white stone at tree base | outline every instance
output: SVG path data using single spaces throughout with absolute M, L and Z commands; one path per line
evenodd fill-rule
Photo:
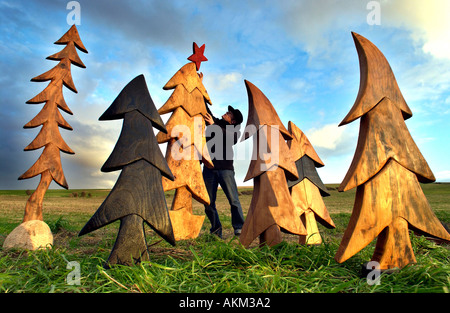
M 7 237 L 4 242 L 3 249 L 18 248 L 30 250 L 35 250 L 44 248 L 50 248 L 53 244 L 53 236 L 49 227 L 45 222 L 38 220 L 32 220 L 23 223 L 16 227 Z

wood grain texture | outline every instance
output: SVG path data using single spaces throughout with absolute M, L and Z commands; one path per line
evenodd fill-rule
M 253 179 L 254 189 L 248 213 L 244 223 L 240 237 L 240 241 L 246 248 L 259 236 L 261 245 L 265 244 L 272 246 L 282 241 L 281 231 L 297 235 L 305 235 L 306 231 L 300 219 L 288 190 L 286 176 L 293 180 L 298 179 L 298 173 L 285 139 L 292 139 L 292 135 L 285 128 L 268 98 L 252 83 L 245 81 L 248 95 L 249 114 L 246 129 L 249 125 L 251 129 L 243 134 L 242 141 L 253 136 L 253 154 L 245 180 Z
M 195 215 L 186 208 L 183 207 L 176 210 L 170 210 L 169 213 L 173 228 L 175 240 L 177 241 L 181 240 L 194 239 L 198 237 L 202 227 L 205 217 L 206 216 Z
M 344 262 L 370 243 L 378 235 L 377 245 L 372 260 L 380 262 L 381 270 L 396 267 L 401 268 L 416 261 L 411 246 L 408 229 L 434 237 L 450 241 L 450 235 L 435 216 L 418 182 L 431 182 L 435 180 L 434 176 L 407 129 L 404 120 L 412 115 L 398 88 L 389 65 L 379 50 L 365 38 L 353 33 L 360 60 L 361 72 L 361 84 L 359 93 L 355 104 L 341 125 L 361 117 L 360 132 L 354 158 L 347 174 L 339 187 L 339 192 L 357 187 L 353 211 L 335 258 L 339 262 Z
M 289 151 L 294 157 L 299 177 L 295 180 L 288 180 L 288 186 L 295 206 L 307 233 L 299 237 L 299 243 L 304 244 L 320 244 L 322 239 L 317 226 L 316 220 L 328 228 L 334 228 L 335 226 L 321 197 L 329 196 L 328 190 L 320 178 L 315 167 L 323 167 L 324 164 L 317 154 L 306 136 L 291 120 L 288 124 L 288 128 L 294 139 L 288 141 Z
M 191 117 L 195 116 L 199 114 L 205 116 L 207 112 L 206 108 L 207 102 L 203 95 L 198 88 L 195 88 L 190 94 L 185 86 L 180 84 L 176 86 L 174 91 L 170 97 L 158 111 L 161 115 L 175 111 L 177 108 L 182 107 Z
M 68 59 L 62 59 L 57 65 L 48 71 L 35 77 L 30 80 L 36 82 L 41 82 L 52 81 L 49 83 L 57 84 L 61 83 L 65 86 L 72 91 L 76 93 L 78 92 L 73 81 L 70 69 L 71 69 L 71 61 Z
M 206 125 L 204 119 L 200 114 L 193 117 L 189 116 L 185 110 L 181 107 L 178 107 L 173 113 L 165 125 L 167 129 L 167 134 L 160 132 L 157 134 L 156 138 L 159 143 L 171 142 L 171 139 L 176 139 L 178 145 L 185 149 L 192 149 L 192 145 L 194 146 L 197 160 L 202 160 L 203 163 L 210 167 L 214 166 L 206 144 L 205 129 Z M 167 151 L 172 151 L 172 146 L 171 148 Z
M 73 115 L 73 113 L 68 106 L 63 96 L 63 85 L 62 80 L 59 80 L 49 84 L 44 90 L 34 97 L 26 102 L 28 104 L 32 104 L 49 103 L 56 103 L 57 107 L 62 110 L 71 115 Z M 28 123 L 24 126 L 25 128 L 34 127 L 38 126 L 43 123 L 42 119 L 38 125 L 34 119 Z M 52 113 L 47 111 L 42 113 L 42 115 Z M 41 111 L 35 118 L 41 114 L 42 110 Z M 46 110 L 50 109 L 47 106 Z M 57 120 L 61 120 L 58 117 Z M 44 111 L 45 104 L 43 109 Z
M 112 265 L 121 264 L 119 265 L 131 266 L 139 263 L 143 261 L 149 261 L 149 255 L 145 236 L 144 221 L 139 215 L 131 214 L 124 217 L 120 220 L 120 225 L 118 234 L 115 243 L 109 256 L 105 267 L 108 268 Z
M 207 114 L 206 105 L 212 102 L 202 82 L 202 75 L 197 74 L 196 63 L 188 63 L 179 69 L 163 88 L 165 90 L 175 89 L 170 97 L 158 111 L 161 114 L 172 113 L 166 124 L 167 134 L 160 132 L 156 136 L 158 143 L 167 143 L 166 154 L 166 161 L 174 175 L 174 181 L 163 178 L 162 183 L 165 191 L 176 189 L 175 196 L 170 212 L 175 234 L 177 240 L 197 238 L 204 220 L 204 216 L 197 216 L 192 214 L 192 198 L 206 206 L 210 201 L 202 175 L 201 162 L 210 168 L 214 166 L 206 145 L 204 116 Z
M 291 134 L 293 138 L 287 142 L 292 158 L 292 159 L 296 161 L 300 159 L 305 155 L 314 161 L 314 164 L 317 168 L 325 166 L 323 162 L 320 158 L 307 137 L 300 128 L 291 121 L 288 121 L 288 130 L 290 134 Z
M 304 226 L 305 226 L 307 234 L 305 235 L 300 235 L 299 238 L 299 243 L 301 244 L 314 245 L 320 245 L 322 242 L 322 238 L 319 231 L 316 220 L 314 212 L 312 210 L 308 209 L 300 217 Z
M 336 226 L 331 218 L 323 200 L 323 197 L 320 191 L 315 184 L 311 182 L 308 178 L 306 178 L 291 188 L 290 189 L 291 194 L 294 204 L 298 211 L 300 216 L 304 213 L 310 210 L 315 213 L 315 219 L 321 224 L 330 229 Z
M 171 210 L 177 210 L 184 209 L 191 213 L 193 212 L 192 201 L 192 193 L 185 187 L 181 187 L 176 189 L 174 195 L 171 207 Z
M 56 145 L 52 143 L 48 143 L 44 148 L 43 152 L 35 163 L 23 174 L 19 178 L 19 180 L 25 179 L 29 178 L 34 177 L 47 171 L 49 172 L 53 180 L 57 183 L 62 187 L 67 189 L 68 185 L 62 168 L 60 156 L 60 150 Z
M 45 194 L 49 186 L 53 179 L 53 178 L 49 170 L 47 170 L 43 172 L 42 171 L 40 181 L 36 189 L 29 198 L 26 203 L 25 211 L 23 221 L 24 222 L 35 220 L 43 221 L 43 203 Z
M 117 142 L 111 154 L 101 168 L 102 172 L 109 172 L 119 170 L 125 166 L 142 159 L 150 163 L 160 170 L 162 175 L 172 180 L 174 179 L 173 175 L 159 147 L 153 132 L 152 124 L 138 109 L 125 114 L 121 133 Z
M 144 222 L 170 244 L 175 245 L 174 235 L 167 207 L 162 181 L 162 175 L 173 180 L 174 178 L 159 148 L 153 130 L 153 126 L 165 130 L 158 113 L 149 94 L 145 82 L 144 77 L 140 75 L 128 84 L 100 118 L 104 120 L 123 118 L 123 125 L 121 133 L 112 153 L 103 166 L 102 171 L 109 171 L 122 170 L 114 186 L 104 201 L 80 232 L 79 236 L 92 232 L 117 220 L 121 221 L 119 232 L 114 246 L 108 260 L 108 264 L 132 265 L 149 259 L 145 237 Z
M 62 50 L 46 58 L 48 59 L 58 61 L 64 59 L 68 59 L 73 64 L 77 66 L 82 68 L 86 68 L 86 67 L 80 58 L 76 50 L 76 48 L 75 44 L 73 40 L 69 41 L 68 40 L 66 47 Z
M 290 188 L 294 186 L 302 181 L 306 178 L 318 188 L 321 196 L 325 197 L 330 195 L 327 189 L 317 172 L 316 168 L 316 164 L 308 155 L 305 155 L 295 162 L 298 174 L 298 179 L 294 180 L 288 180 L 288 187 Z
M 86 234 L 124 217 L 128 215 L 133 214 L 140 216 L 152 229 L 167 241 L 174 245 L 173 233 L 161 180 L 161 174 L 159 170 L 147 161 L 143 160 L 139 160 L 124 167 L 115 185 L 104 201 L 80 232 L 80 236 Z
M 283 231 L 297 235 L 305 235 L 306 231 L 300 219 L 287 187 L 285 172 L 280 166 L 275 169 L 268 171 L 254 178 L 254 187 L 253 194 L 249 209 L 242 230 L 240 241 L 247 248 L 257 237 L 262 235 L 261 239 L 261 243 L 274 244 L 278 243 L 280 239 L 277 239 L 279 235 L 275 228 L 270 230 L 266 233 L 263 233 L 274 225 L 278 226 Z
M 421 182 L 426 183 L 435 181 L 435 178 L 425 159 L 418 148 L 410 134 L 404 121 L 400 111 L 388 98 L 384 98 L 379 104 L 361 118 L 360 129 L 357 146 L 353 160 L 345 177 L 339 187 L 339 191 L 346 191 L 366 182 L 369 179 L 378 173 L 388 160 L 393 159 L 415 173 Z
M 411 117 L 412 113 L 403 97 L 391 68 L 385 57 L 377 47 L 364 37 L 356 33 L 352 32 L 352 34 L 359 57 L 360 71 L 360 85 L 358 94 L 354 104 L 350 111 L 340 124 L 340 126 L 351 122 L 367 113 L 385 97 L 389 98 L 402 112 L 404 119 Z
M 394 222 L 397 218 L 402 218 L 407 221 L 410 228 L 423 234 L 450 241 L 450 236 L 433 212 L 422 190 L 415 174 L 402 166 L 394 160 L 390 160 L 380 172 L 366 183 L 357 187 L 355 202 L 349 224 L 346 229 L 339 248 L 335 257 L 338 262 L 343 262 L 366 246 L 374 239 L 387 227 L 395 227 Z M 402 251 L 410 245 L 408 237 L 403 236 L 396 244 L 397 250 Z M 395 265 L 391 262 L 393 267 L 401 267 L 402 260 L 398 259 L 399 264 Z M 387 249 L 385 253 L 393 253 L 394 251 Z M 384 250 L 379 246 L 377 250 Z
M 71 42 L 73 42 L 77 48 L 81 51 L 85 53 L 89 53 L 88 52 L 81 40 L 77 29 L 75 25 L 75 24 L 71 26 L 71 27 L 60 39 L 55 42 L 55 44 L 61 45 L 65 45 Z
M 197 238 L 201 230 L 204 220 L 205 216 L 199 216 L 193 214 L 192 200 L 193 201 L 192 193 L 185 187 L 180 187 L 176 189 L 169 214 L 171 220 L 175 238 L 176 241 Z
M 194 199 L 203 204 L 209 204 L 210 199 L 203 180 L 201 166 L 193 144 L 186 149 L 183 149 L 176 139 L 171 139 L 167 146 L 166 155 L 166 159 L 167 163 L 171 169 L 175 179 L 173 182 L 163 177 L 163 186 L 165 191 L 176 189 L 182 187 L 186 187 L 191 193 Z
M 32 82 L 43 82 L 50 81 L 45 89 L 26 103 L 31 104 L 37 104 L 44 103 L 44 105 L 38 114 L 30 121 L 24 125 L 24 128 L 33 128 L 41 126 L 39 133 L 33 141 L 25 147 L 25 151 L 35 150 L 44 148 L 42 154 L 34 164 L 24 173 L 19 178 L 19 180 L 26 179 L 41 175 L 39 184 L 35 192 L 31 195 L 26 204 L 24 218 L 23 222 L 35 219 L 43 221 L 42 207 L 44 196 L 52 180 L 53 180 L 65 189 L 69 187 L 62 168 L 60 156 L 60 151 L 70 154 L 74 154 L 74 152 L 67 144 L 62 137 L 60 132 L 59 127 L 69 130 L 73 130 L 70 124 L 66 121 L 59 111 L 61 109 L 69 114 L 73 114 L 64 99 L 63 92 L 63 86 L 76 93 L 77 91 L 72 78 L 71 71 L 71 64 L 84 68 L 86 67 L 81 60 L 77 52 L 77 48 L 86 53 L 88 52 L 82 43 L 75 25 L 74 25 L 55 43 L 66 45 L 63 50 L 48 57 L 47 59 L 59 61 L 57 65 L 48 71 L 31 79 Z
M 249 105 L 248 117 L 246 127 L 246 128 L 251 130 L 244 132 L 241 141 L 245 140 L 252 136 L 264 125 L 272 126 L 276 125 L 284 138 L 287 140 L 292 139 L 292 136 L 282 123 L 276 111 L 268 98 L 262 92 L 262 91 L 249 81 L 245 80 L 245 85 L 247 90 Z M 251 124 L 255 127 L 248 128 Z
M 123 119 L 125 114 L 137 110 L 139 112 L 152 122 L 152 126 L 163 132 L 167 132 L 167 131 L 148 90 L 144 75 L 141 74 L 136 77 L 125 86 L 107 110 L 102 115 L 98 120 L 110 120 Z
M 191 62 L 185 65 L 181 68 L 175 74 L 166 84 L 163 88 L 165 90 L 175 89 L 179 85 L 183 85 L 190 94 L 197 88 L 203 96 L 206 102 L 212 105 L 211 100 L 203 84 L 201 79 L 197 73 L 195 64 Z
M 256 136 L 254 136 L 252 160 L 251 160 L 248 171 L 244 179 L 244 182 L 256 177 L 269 170 L 272 170 L 277 167 L 281 167 L 285 170 L 285 174 L 289 180 L 295 180 L 299 177 L 296 165 L 293 160 L 287 144 L 280 132 L 277 126 L 273 127 L 268 125 L 262 125 L 257 132 Z

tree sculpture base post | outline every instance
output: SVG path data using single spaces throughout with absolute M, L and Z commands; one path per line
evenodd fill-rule
M 195 215 L 193 214 L 192 201 L 192 195 L 186 187 L 181 187 L 175 190 L 174 197 L 171 208 L 169 212 L 175 239 L 176 241 L 180 240 L 191 239 L 197 238 L 201 230 L 205 217 L 206 216 Z
M 380 269 L 402 268 L 408 264 L 417 262 L 412 248 L 409 236 L 408 223 L 404 218 L 397 217 L 392 223 L 381 232 L 378 236 L 376 247 L 372 259 L 380 264 Z
M 274 224 L 268 228 L 262 233 L 260 234 L 259 238 L 260 242 L 259 246 L 261 247 L 265 245 L 267 245 L 271 247 L 282 242 L 282 236 L 280 227 L 278 225 Z
M 302 222 L 305 226 L 307 233 L 306 235 L 300 235 L 299 238 L 299 243 L 302 244 L 314 245 L 318 245 L 322 243 L 322 239 L 318 229 L 317 223 L 316 221 L 314 212 L 310 209 L 308 209 L 301 217 Z
M 21 224 L 14 229 L 6 238 L 3 247 L 5 248 L 18 248 L 30 250 L 49 248 L 53 245 L 53 236 L 49 227 L 43 220 L 43 202 L 44 196 L 53 178 L 48 170 L 42 173 L 40 181 L 37 188 L 29 198 L 26 204 L 24 218 Z
M 37 188 L 28 199 L 26 204 L 24 217 L 23 222 L 26 222 L 32 220 L 38 220 L 43 221 L 43 202 L 44 196 L 52 180 L 52 177 L 48 169 L 41 174 L 41 178 Z
M 140 216 L 134 214 L 130 214 L 121 219 L 121 222 L 118 235 L 111 253 L 105 266 L 105 267 L 109 267 L 108 265 L 120 264 L 129 266 L 140 263 L 142 261 L 148 261 L 149 257 L 145 235 L 144 222 Z

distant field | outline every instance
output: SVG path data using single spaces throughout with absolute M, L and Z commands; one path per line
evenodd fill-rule
M 244 249 L 233 236 L 228 202 L 223 192 L 219 189 L 217 205 L 224 229 L 224 241 L 209 235 L 209 222 L 206 218 L 199 239 L 178 242 L 175 248 L 162 241 L 151 229 L 147 233 L 151 261 L 132 268 L 119 267 L 104 272 L 102 265 L 107 258 L 115 240 L 119 223 L 114 223 L 82 237 L 76 236 L 108 194 L 110 190 L 68 190 L 60 189 L 47 191 L 44 203 L 44 219 L 51 228 L 54 235 L 54 248 L 50 251 L 24 252 L 0 250 L 0 292 L 49 292 L 52 287 L 55 292 L 281 292 L 435 292 L 450 291 L 450 249 L 448 244 L 437 243 L 418 236 L 411 236 L 418 263 L 383 278 L 384 285 L 370 287 L 359 275 L 360 265 L 369 260 L 374 248 L 375 241 L 359 253 L 343 264 L 336 263 L 333 258 L 349 220 L 355 195 L 355 190 L 339 193 L 336 185 L 327 185 L 331 195 L 323 199 L 337 228 L 330 230 L 318 225 L 325 243 L 318 247 L 307 247 L 296 244 L 297 237 L 284 234 L 286 243 L 277 248 L 269 249 L 258 249 L 256 241 L 252 249 Z M 6 237 L 21 221 L 28 196 L 26 190 L 2 190 L 0 194 L 0 247 Z M 446 225 L 450 225 L 450 183 L 422 184 L 423 190 L 436 216 Z M 64 279 L 69 271 L 64 265 L 72 259 L 82 264 L 82 286 L 68 286 Z M 239 188 L 242 206 L 246 216 L 252 195 L 252 187 Z M 194 201 L 194 214 L 203 215 L 204 206 Z M 173 198 L 173 192 L 166 192 L 166 198 L 169 209 Z

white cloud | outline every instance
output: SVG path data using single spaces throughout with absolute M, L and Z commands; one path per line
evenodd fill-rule
M 309 131 L 310 135 L 308 137 L 313 147 L 319 147 L 324 148 L 330 150 L 335 150 L 338 146 L 343 140 L 343 137 L 345 128 L 339 127 L 335 124 L 328 124 L 318 129 L 313 129 Z
M 402 27 L 411 30 L 411 38 L 417 42 L 421 42 L 423 51 L 429 53 L 435 57 L 440 58 L 450 59 L 450 20 L 447 13 L 450 12 L 450 2 L 447 0 L 430 0 L 426 1 L 418 0 L 397 0 L 397 1 L 382 2 L 382 24 L 387 26 Z
M 445 171 L 441 171 L 437 173 L 436 174 L 436 181 L 443 182 L 450 181 L 450 170 L 443 170 Z
M 235 71 L 225 73 L 213 73 L 205 74 L 204 79 L 204 85 L 215 92 L 229 91 L 231 89 L 235 88 L 237 84 L 243 84 L 244 79 L 242 74 Z
M 334 0 L 306 1 L 291 0 L 293 1 L 280 1 L 280 9 L 284 12 L 280 16 L 280 22 L 295 40 L 305 45 L 305 49 L 312 55 L 332 50 L 330 45 L 343 38 L 331 35 L 337 32 L 354 30 L 363 26 L 367 26 L 367 15 L 371 12 L 366 7 L 367 1 L 354 0 L 338 1 Z M 382 28 L 391 27 L 405 29 L 410 32 L 410 36 L 416 43 L 420 44 L 424 52 L 429 53 L 435 57 L 450 59 L 450 20 L 447 15 L 450 10 L 450 1 L 446 0 L 405 0 L 387 1 L 380 1 L 381 7 L 381 25 L 375 27 Z

